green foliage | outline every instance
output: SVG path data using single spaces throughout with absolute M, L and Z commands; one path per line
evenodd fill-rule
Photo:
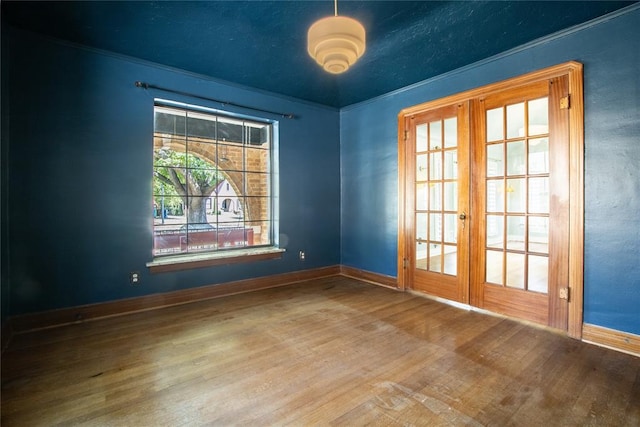
M 180 152 L 165 148 L 154 151 L 154 176 L 153 185 L 154 197 L 158 203 L 158 198 L 164 194 L 164 205 L 174 211 L 187 204 L 186 194 L 195 196 L 209 196 L 217 184 L 224 179 L 212 163 L 192 153 Z

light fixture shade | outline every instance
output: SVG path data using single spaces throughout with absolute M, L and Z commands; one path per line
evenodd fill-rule
M 317 21 L 308 29 L 308 54 L 329 73 L 338 74 L 344 72 L 362 56 L 366 48 L 366 35 L 364 27 L 357 21 L 351 18 L 340 16 L 330 16 Z

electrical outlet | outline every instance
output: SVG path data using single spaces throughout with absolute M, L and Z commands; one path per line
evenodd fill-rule
M 131 272 L 130 275 L 130 283 L 133 285 L 138 285 L 140 281 L 140 276 L 139 272 Z
M 304 251 L 300 251 L 299 254 L 299 259 L 302 261 L 306 260 L 305 259 L 305 253 Z

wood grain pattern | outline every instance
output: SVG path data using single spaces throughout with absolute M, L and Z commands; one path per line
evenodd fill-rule
M 150 310 L 230 295 L 291 284 L 296 282 L 339 274 L 340 266 L 327 267 L 280 274 L 199 287 L 108 302 L 73 307 L 10 317 L 9 322 L 13 333 L 20 333 L 33 330 L 53 327 L 131 313 Z
M 101 426 L 200 425 L 502 425 L 521 426 L 562 425 L 635 426 L 640 425 L 640 358 L 573 340 L 562 335 L 506 319 L 451 307 L 436 301 L 338 276 L 297 284 L 17 335 L 2 357 L 2 422 L 3 426 L 97 425 Z
M 575 62 L 573 66 L 568 72 L 569 82 L 569 92 L 571 99 L 571 106 L 569 110 L 570 130 L 570 215 L 569 280 L 571 295 L 568 308 L 568 335 L 579 340 L 582 336 L 584 294 L 584 176 L 584 105 L 583 82 L 583 65 Z
M 630 333 L 610 329 L 595 325 L 587 324 L 583 324 L 583 340 L 589 342 L 632 354 L 636 356 L 640 357 L 640 336 Z
M 548 310 L 549 314 L 548 325 L 566 331 L 568 327 L 568 300 L 559 297 L 560 289 L 569 286 L 569 245 L 571 227 L 569 211 L 570 207 L 570 192 L 569 157 L 570 147 L 569 110 L 560 108 L 560 100 L 569 94 L 568 79 L 565 75 L 551 80 L 549 84 L 549 126 L 551 130 L 549 137 L 549 229 L 549 272 L 548 280 L 549 306 Z
M 414 131 L 412 124 L 412 118 L 399 115 L 398 118 L 398 232 L 397 249 L 398 253 L 397 264 L 397 274 L 398 288 L 402 290 L 406 289 L 410 284 L 410 270 L 406 265 L 405 260 L 409 260 L 410 248 L 408 245 L 413 243 L 409 237 L 411 235 L 409 229 L 413 221 L 411 217 L 412 213 L 406 206 L 413 206 L 415 202 L 414 190 L 406 188 L 413 182 L 413 172 L 412 168 L 408 168 L 409 162 L 412 158 L 407 156 L 407 134 Z M 412 141 L 415 136 L 411 136 Z
M 340 274 L 344 276 L 353 278 L 369 283 L 377 285 L 388 287 L 394 289 L 398 288 L 397 282 L 397 278 L 394 277 L 368 271 L 347 266 L 341 265 L 340 268 Z

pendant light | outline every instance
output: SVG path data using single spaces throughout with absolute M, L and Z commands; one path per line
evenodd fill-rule
M 366 35 L 364 27 L 356 20 L 348 17 L 338 16 L 337 5 L 337 0 L 334 0 L 334 16 L 325 17 L 315 22 L 308 30 L 308 52 L 311 57 L 328 72 L 334 74 L 339 74 L 344 72 L 362 56 L 366 48 Z

